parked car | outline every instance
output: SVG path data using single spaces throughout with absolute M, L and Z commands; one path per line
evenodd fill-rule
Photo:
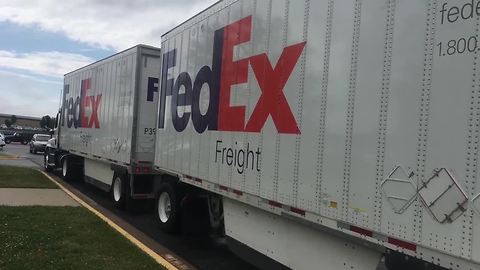
M 8 144 L 12 143 L 13 142 L 19 142 L 23 144 L 24 145 L 29 144 L 27 143 L 31 140 L 28 137 L 17 132 L 12 135 L 6 135 L 5 138 L 5 143 Z
M 39 151 L 44 152 L 48 141 L 49 139 L 50 141 L 51 137 L 50 135 L 42 134 L 34 134 L 30 143 L 30 153 L 34 153 L 35 154 Z
M 6 145 L 5 143 L 3 134 L 0 133 L 0 151 L 4 149 L 2 148 Z

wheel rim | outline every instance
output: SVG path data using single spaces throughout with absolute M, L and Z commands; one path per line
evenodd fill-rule
M 162 223 L 164 223 L 168 222 L 171 212 L 171 206 L 170 197 L 167 192 L 162 192 L 158 200 L 158 211 L 159 219 L 160 219 Z
M 113 196 L 115 201 L 118 202 L 121 200 L 122 192 L 122 181 L 118 176 L 115 180 L 113 188 Z
M 67 162 L 66 158 L 63 162 L 62 167 L 62 174 L 65 178 L 67 174 Z

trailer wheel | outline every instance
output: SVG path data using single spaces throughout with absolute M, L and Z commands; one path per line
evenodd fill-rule
M 171 184 L 166 183 L 162 183 L 159 187 L 156 200 L 156 207 L 157 219 L 161 230 L 169 233 L 178 231 L 181 217 L 181 211 L 179 194 L 174 189 Z
M 210 224 L 211 228 L 215 231 L 219 232 L 224 235 L 224 224 L 223 209 L 222 198 L 219 196 L 210 195 L 208 199 L 209 210 Z
M 114 178 L 111 189 L 111 198 L 115 208 L 124 210 L 126 205 L 127 188 L 127 184 L 128 184 L 124 175 L 119 174 L 115 173 Z
M 62 177 L 67 181 L 71 181 L 73 178 L 73 169 L 70 160 L 66 157 L 62 159 Z

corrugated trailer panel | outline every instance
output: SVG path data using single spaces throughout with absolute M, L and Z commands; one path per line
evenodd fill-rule
M 137 48 L 132 48 L 113 57 L 69 74 L 65 75 L 65 85 L 70 85 L 71 92 L 66 95 L 67 98 L 81 96 L 82 80 L 85 88 L 89 80 L 88 95 L 95 97 L 99 101 L 97 114 L 98 122 L 91 126 L 77 128 L 73 125 L 68 129 L 68 124 L 62 128 L 60 140 L 61 147 L 66 150 L 72 150 L 82 154 L 96 155 L 104 158 L 126 163 L 130 163 L 132 128 L 135 80 Z M 92 112 L 86 112 L 86 116 L 91 118 Z
M 460 5 L 455 1 L 374 0 L 270 1 L 241 0 L 220 2 L 163 36 L 162 88 L 155 166 L 191 179 L 197 178 L 213 185 L 198 184 L 220 194 L 235 193 L 231 197 L 259 206 L 266 202 L 275 212 L 287 209 L 312 222 L 322 223 L 323 218 L 335 221 L 338 229 L 353 228 L 389 247 L 399 249 L 429 260 L 424 248 L 436 251 L 435 260 L 444 265 L 456 263 L 458 257 L 479 263 L 480 257 L 475 251 L 480 247 L 478 236 L 480 199 L 476 200 L 480 190 L 477 179 L 480 100 L 477 63 L 479 26 L 477 18 L 448 17 L 448 9 Z M 254 196 L 255 200 L 242 197 L 243 193 Z M 441 259 L 442 253 L 454 256 Z
M 156 132 L 156 114 L 158 107 L 158 94 L 159 84 L 158 79 L 160 67 L 160 54 L 159 49 L 148 47 L 140 47 L 140 56 L 137 60 L 140 65 L 137 76 L 139 76 L 137 95 L 136 99 L 137 107 L 137 111 L 133 122 L 136 123 L 136 134 L 134 138 L 135 142 L 134 146 L 135 148 L 135 162 L 139 163 L 147 162 L 151 163 L 154 159 L 154 155 Z
M 372 97 L 379 97 L 381 92 L 382 73 L 384 65 L 385 19 L 387 15 L 387 9 L 383 8 L 384 0 L 375 1 L 365 1 L 361 3 L 361 16 L 358 27 L 358 46 L 355 86 L 353 119 L 350 164 L 351 163 L 349 172 L 350 182 L 348 193 L 349 199 L 348 220 L 362 227 L 373 227 L 378 226 L 378 214 L 376 214 L 376 200 L 378 200 L 379 186 L 383 178 L 376 175 L 377 157 L 378 131 L 379 121 L 378 117 L 371 117 L 379 114 L 379 106 L 372 106 Z M 363 185 L 372 186 L 377 188 L 365 189 Z
M 155 114 L 158 102 L 157 95 L 158 82 L 152 89 L 148 89 L 149 80 L 158 80 L 158 70 L 160 65 L 159 50 L 154 48 L 137 46 L 95 63 L 65 75 L 64 95 L 62 109 L 62 120 L 60 130 L 60 147 L 64 150 L 71 151 L 78 155 L 110 162 L 114 162 L 124 165 L 129 165 L 134 154 L 139 155 L 141 159 L 153 162 Z M 138 139 L 137 150 L 132 152 L 132 139 Z M 151 101 L 146 100 L 150 90 L 152 96 Z M 147 52 L 152 49 L 154 53 Z M 151 128 L 147 133 L 146 128 Z M 134 124 L 136 129 L 134 134 Z
M 376 176 L 384 178 L 398 165 L 411 166 L 412 171 L 417 161 L 417 139 L 419 107 L 421 95 L 421 88 L 424 68 L 423 61 L 425 54 L 426 16 L 428 3 L 420 1 L 409 1 L 397 4 L 391 1 L 388 8 L 387 19 L 391 26 L 387 29 L 385 53 L 387 62 L 384 66 L 385 71 L 382 80 L 385 84 L 382 88 L 383 105 L 384 109 L 380 114 L 380 119 L 384 119 L 386 123 L 382 130 L 383 134 L 378 137 L 384 148 L 379 154 L 385 158 L 377 162 L 383 171 L 381 176 Z M 416 212 L 415 207 L 409 207 L 400 215 L 395 213 L 385 196 L 382 196 L 382 212 L 380 213 L 382 230 L 386 234 L 404 239 L 413 240 L 415 233 L 414 227 L 417 222 L 415 218 Z M 393 38 L 387 38 L 388 33 Z
M 477 173 L 479 122 L 479 105 L 478 62 L 477 55 L 468 54 L 468 40 L 479 34 L 479 22 L 465 21 L 450 25 L 442 24 L 441 17 L 437 17 L 438 22 L 435 31 L 435 53 L 425 78 L 432 81 L 430 88 L 424 88 L 422 92 L 425 96 L 424 107 L 427 114 L 428 140 L 422 144 L 424 154 L 419 171 L 423 179 L 431 178 L 437 168 L 447 168 L 469 198 L 473 198 L 476 190 L 478 195 Z M 439 223 L 427 212 L 422 210 L 422 217 L 420 226 L 422 242 L 437 249 L 467 258 L 480 251 L 472 249 L 472 242 L 477 235 L 473 235 L 473 211 L 470 207 L 459 219 L 452 223 L 447 222 L 441 226 L 435 225 Z M 451 43 L 456 43 L 456 55 L 447 56 L 449 52 L 440 52 L 439 43 Z M 449 207 L 440 201 L 439 201 L 439 207 Z M 458 2 L 448 1 L 449 7 Z M 436 227 L 434 231 L 427 228 Z M 440 5 L 437 10 L 442 10 Z M 452 42 L 448 40 L 458 40 Z

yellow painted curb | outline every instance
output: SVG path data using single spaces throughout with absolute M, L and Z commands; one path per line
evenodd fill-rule
M 65 192 L 76 201 L 83 206 L 103 220 L 114 229 L 120 233 L 131 242 L 155 260 L 155 261 L 169 270 L 180 270 L 173 265 L 164 258 L 152 250 L 126 231 L 104 215 L 96 210 L 81 199 L 71 192 L 58 182 L 50 176 L 44 172 L 40 171 L 43 174 L 49 179 L 57 185 Z
M 0 154 L 0 160 L 15 160 L 20 159 L 16 156 L 15 156 L 8 154 Z

